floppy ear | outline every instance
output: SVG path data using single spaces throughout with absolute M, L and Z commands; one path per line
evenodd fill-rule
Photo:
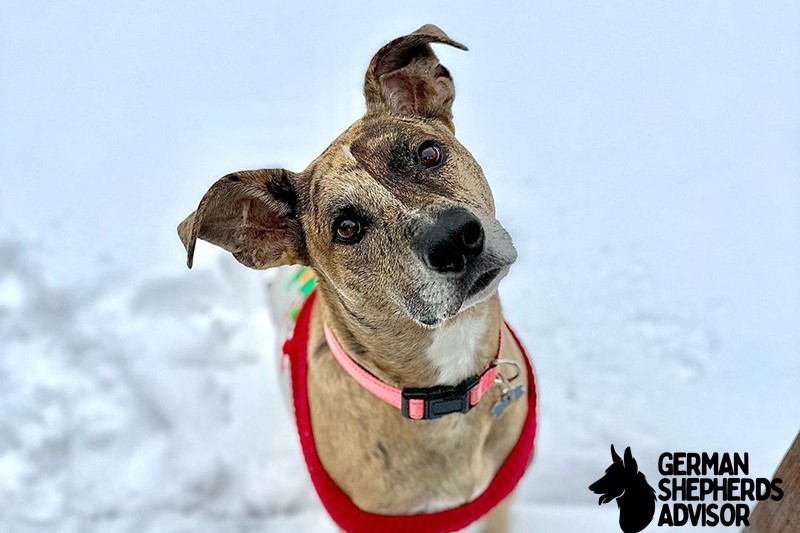
M 451 39 L 440 29 L 434 25 L 427 24 L 410 34 L 393 40 L 378 51 L 372 59 L 366 73 L 364 92 L 367 104 L 367 112 L 371 113 L 385 109 L 400 114 L 441 119 L 453 131 L 451 106 L 455 97 L 454 85 L 448 70 L 440 64 L 429 43 L 442 43 L 467 51 L 466 46 Z
M 617 453 L 614 448 L 614 446 L 612 443 L 611 448 L 611 455 L 613 462 L 617 462 L 622 460 L 621 459 L 619 455 Z
M 630 447 L 627 447 L 624 453 L 624 468 L 627 473 L 632 475 L 638 473 L 638 465 L 635 459 L 633 458 Z
M 301 225 L 294 215 L 297 205 L 296 175 L 284 169 L 266 169 L 237 172 L 227 175 L 214 183 L 201 200 L 197 210 L 178 225 L 178 234 L 187 251 L 187 267 L 192 268 L 195 245 L 198 238 L 208 241 L 232 253 L 237 260 L 249 267 L 256 269 L 264 269 L 275 266 L 301 263 L 304 256 L 304 241 Z

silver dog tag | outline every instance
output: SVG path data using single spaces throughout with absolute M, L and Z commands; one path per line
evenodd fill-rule
M 525 394 L 526 390 L 525 385 L 519 385 L 506 391 L 500 399 L 493 405 L 492 410 L 493 416 L 496 418 L 502 415 L 502 414 L 509 405 Z

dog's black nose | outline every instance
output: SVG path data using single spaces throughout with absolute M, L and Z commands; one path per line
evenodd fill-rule
M 464 208 L 451 208 L 439 213 L 433 225 L 424 231 L 419 240 L 419 251 L 422 258 L 429 267 L 439 272 L 462 272 L 468 263 L 482 253 L 484 245 L 484 230 L 479 220 L 474 215 Z

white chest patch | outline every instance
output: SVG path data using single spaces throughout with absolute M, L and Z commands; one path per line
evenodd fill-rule
M 428 357 L 438 370 L 441 384 L 455 385 L 474 373 L 478 354 L 478 345 L 487 330 L 487 311 L 476 311 L 464 316 L 457 317 L 452 323 L 445 323 L 434 332 L 433 341 L 428 350 Z

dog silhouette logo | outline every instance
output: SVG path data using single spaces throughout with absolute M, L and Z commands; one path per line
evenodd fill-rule
M 612 444 L 611 449 L 611 455 L 613 462 L 606 470 L 604 476 L 589 486 L 594 493 L 601 495 L 598 503 L 602 505 L 616 499 L 619 509 L 619 524 L 623 533 L 636 533 L 643 530 L 652 520 L 655 513 L 655 505 L 656 499 L 654 490 L 648 483 L 643 473 L 639 472 L 637 463 L 632 454 L 629 446 L 624 453 L 624 459 L 619 457 Z

